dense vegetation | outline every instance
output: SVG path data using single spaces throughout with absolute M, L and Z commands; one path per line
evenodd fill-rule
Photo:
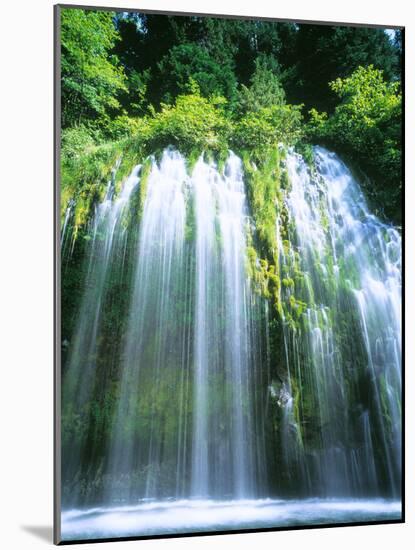
M 380 218 L 399 226 L 401 222 L 401 39 L 400 30 L 389 36 L 384 30 L 214 18 L 167 16 L 71 9 L 61 10 L 62 76 L 62 172 L 62 220 L 71 204 L 71 237 L 62 254 L 62 328 L 64 376 L 80 305 L 88 266 L 85 260 L 90 238 L 88 226 L 95 207 L 104 197 L 109 179 L 113 178 L 116 193 L 137 162 L 143 163 L 141 186 L 129 215 L 140 219 L 150 165 L 146 158 L 172 146 L 185 155 L 190 172 L 201 153 L 216 160 L 221 171 L 230 148 L 242 157 L 248 201 L 255 229 L 248 232 L 247 268 L 255 289 L 269 304 L 267 335 L 271 364 L 263 366 L 270 371 L 278 396 L 271 402 L 267 430 L 270 448 L 278 438 L 282 414 L 278 399 L 286 381 L 286 367 L 282 358 L 283 330 L 298 334 L 308 329 L 303 315 L 307 293 L 304 263 L 295 245 L 295 232 L 283 202 L 290 185 L 286 165 L 286 147 L 294 147 L 312 167 L 312 145 L 322 144 L 339 153 L 355 171 L 372 209 Z M 131 289 L 115 267 L 102 308 L 104 321 L 97 347 L 100 352 L 85 359 L 99 371 L 91 400 L 84 409 L 76 410 L 70 400 L 64 400 L 63 445 L 78 453 L 86 469 L 103 456 L 119 387 L 120 366 L 115 361 L 123 337 Z M 298 404 L 302 381 L 291 378 L 296 418 L 305 417 L 303 438 L 312 453 L 318 439 L 309 426 L 314 413 L 312 399 Z M 354 351 L 347 330 L 346 312 L 340 345 L 351 362 Z M 69 490 L 89 476 L 76 465 L 67 475 Z M 277 220 L 286 258 L 280 258 L 276 232 Z M 275 472 L 283 467 L 274 447 Z M 195 231 L 190 226 L 186 228 L 190 248 Z M 162 390 L 157 399 L 169 401 L 169 392 Z M 103 480 L 99 472 L 93 483 L 102 488 Z M 181 314 L 179 324 L 192 322 Z M 365 347 L 355 334 L 356 347 Z M 126 272 L 132 269 L 126 254 Z M 95 488 L 85 485 L 85 495 Z M 289 485 L 289 467 L 284 474 Z M 168 419 L 175 424 L 174 411 Z M 362 365 L 364 351 L 359 348 Z
M 120 141 L 132 141 L 135 150 L 147 155 L 168 145 L 178 145 L 188 155 L 209 151 L 221 155 L 229 148 L 239 151 L 248 150 L 258 157 L 265 148 L 281 142 L 288 144 L 323 143 L 345 155 L 354 165 L 364 183 L 373 208 L 386 219 L 399 224 L 401 220 L 401 31 L 395 31 L 393 38 L 380 29 L 374 29 L 231 20 L 216 18 L 188 17 L 67 9 L 62 11 L 62 140 L 63 162 L 72 175 L 63 182 L 64 196 L 73 195 L 73 187 L 85 179 L 85 165 L 94 170 L 86 179 L 91 182 L 102 169 L 104 158 L 109 166 Z M 87 164 L 81 160 L 86 154 L 89 158 Z M 66 182 L 72 189 L 66 193 Z
M 314 109 L 310 111 L 309 136 L 326 143 L 343 153 L 354 165 L 373 177 L 373 185 L 363 179 L 363 183 L 368 197 L 381 214 L 395 221 L 400 221 L 401 211 L 400 199 L 401 195 L 401 164 L 401 103 L 400 82 L 396 81 L 388 82 L 384 80 L 382 71 L 370 65 L 366 68 L 360 67 L 348 77 L 330 82 L 331 89 L 336 93 L 340 100 L 332 115 L 328 117 L 326 113 L 319 113 Z M 382 181 L 383 185 L 378 184 Z

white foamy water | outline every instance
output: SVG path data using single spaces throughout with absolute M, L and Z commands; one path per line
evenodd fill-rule
M 275 528 L 289 526 L 360 522 L 373 522 L 391 520 L 399 520 L 401 516 L 401 502 L 377 499 L 371 500 L 347 500 L 327 499 L 289 500 L 260 499 L 256 500 L 239 500 L 225 501 L 205 500 L 145 501 L 134 505 L 105 508 L 95 508 L 84 510 L 70 510 L 62 514 L 62 540 L 73 540 L 186 533 L 248 529 Z

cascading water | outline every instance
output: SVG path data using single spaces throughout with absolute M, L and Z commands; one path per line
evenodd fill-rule
M 107 351 L 100 348 L 100 334 L 108 321 L 106 317 L 110 288 L 116 281 L 120 283 L 124 276 L 124 264 L 127 233 L 123 221 L 128 212 L 130 196 L 138 185 L 141 166 L 137 165 L 125 183 L 119 197 L 114 201 L 114 179 L 117 166 L 114 168 L 111 179 L 108 183 L 104 199 L 96 209 L 87 233 L 88 241 L 88 250 L 86 255 L 84 291 L 81 299 L 77 321 L 74 331 L 70 352 L 63 375 L 63 406 L 69 408 L 71 417 L 75 419 L 76 415 L 88 400 L 93 392 L 97 377 L 96 372 L 99 367 L 99 355 Z M 74 448 L 71 455 L 69 472 L 73 473 L 82 460 L 81 451 L 76 452 Z M 62 244 L 66 243 L 65 236 L 69 214 L 62 232 Z
M 199 160 L 192 174 L 194 186 L 196 229 L 196 264 L 195 361 L 194 398 L 196 406 L 194 417 L 191 494 L 206 497 L 211 496 L 246 497 L 255 494 L 256 476 L 253 455 L 254 446 L 252 412 L 252 399 L 250 392 L 252 358 L 249 337 L 250 325 L 247 311 L 250 304 L 250 290 L 245 271 L 246 239 L 245 235 L 246 209 L 242 168 L 240 159 L 231 153 L 221 177 L 215 166 Z
M 81 303 L 76 330 L 73 340 L 72 353 L 68 367 L 68 383 L 64 383 L 64 388 L 72 387 L 72 382 L 77 382 L 77 388 L 69 398 L 73 399 L 79 396 L 79 401 L 83 402 L 83 394 L 87 393 L 88 381 L 88 370 L 92 370 L 93 366 L 85 365 L 84 358 L 89 358 L 95 354 L 90 349 L 97 344 L 97 335 L 101 319 L 101 311 L 105 296 L 108 276 L 113 266 L 111 264 L 115 257 L 122 249 L 126 234 L 121 224 L 121 220 L 126 208 L 128 208 L 128 199 L 131 192 L 138 182 L 138 173 L 141 166 L 137 166 L 125 184 L 123 192 L 118 200 L 113 203 L 114 185 L 113 177 L 108 183 L 104 200 L 96 209 L 88 231 L 89 249 L 87 255 L 85 290 Z M 61 241 L 65 242 L 67 224 L 70 214 L 71 205 L 69 206 L 65 217 L 65 222 L 63 227 Z M 83 376 L 78 376 L 80 370 Z
M 277 209 L 278 274 L 281 282 L 279 320 L 271 312 L 271 302 L 254 290 L 247 265 L 247 244 L 255 241 L 255 226 L 249 214 L 241 159 L 230 153 L 222 171 L 201 157 L 190 171 L 183 155 L 166 148 L 159 162 L 153 157 L 133 170 L 117 197 L 115 181 L 117 166 L 84 236 L 84 277 L 79 280 L 82 290 L 63 374 L 63 419 L 68 425 L 79 426 L 86 415 L 89 429 L 81 434 L 68 430 L 63 441 L 64 533 L 68 539 L 76 528 L 88 537 L 112 536 L 113 520 L 119 530 L 119 511 L 128 510 L 132 519 L 123 523 L 125 535 L 132 534 L 253 527 L 386 518 L 397 513 L 398 504 L 363 500 L 376 497 L 398 498 L 400 485 L 400 382 L 400 261 L 401 245 L 399 233 L 370 214 L 359 187 L 344 164 L 333 154 L 315 147 L 313 168 L 309 168 L 299 154 L 288 151 L 285 162 L 288 180 Z M 61 243 L 69 265 L 75 202 L 69 204 L 63 222 Z M 96 505 L 103 506 L 96 523 L 83 510 Z M 159 526 L 158 511 L 173 510 L 170 523 Z M 329 497 L 341 500 L 330 506 L 305 499 Z M 305 500 L 287 501 L 274 499 L 282 496 Z M 104 530 L 101 520 L 109 521 Z
M 117 482 L 110 487 L 109 498 L 120 498 L 126 501 L 132 498 L 180 495 L 187 459 L 184 449 L 187 437 L 187 416 L 189 385 L 189 353 L 191 325 L 188 318 L 192 302 L 191 287 L 190 259 L 185 241 L 186 219 L 186 197 L 188 182 L 185 161 L 178 153 L 166 151 L 159 166 L 153 161 L 147 184 L 147 191 L 136 250 L 132 252 L 133 279 L 126 334 L 121 360 L 120 390 L 112 433 L 109 461 L 109 470 Z M 173 420 L 178 414 L 181 418 L 177 424 Z M 136 481 L 132 476 L 139 471 Z
M 159 166 L 154 160 L 149 177 L 136 251 L 131 254 L 134 270 L 127 326 L 121 358 L 120 390 L 111 437 L 108 465 L 104 466 L 112 482 L 106 493 L 109 499 L 126 501 L 142 497 L 151 498 L 191 496 L 200 498 L 253 496 L 260 480 L 260 468 L 254 459 L 255 443 L 261 439 L 254 432 L 253 405 L 250 384 L 254 382 L 254 356 L 251 351 L 250 288 L 245 269 L 246 241 L 246 210 L 241 161 L 231 153 L 221 176 L 214 165 L 200 158 L 189 177 L 184 158 L 177 152 L 166 149 Z M 193 231 L 195 239 L 185 238 Z
M 290 422 L 300 429 L 300 436 L 286 441 L 299 457 L 297 465 L 301 470 L 302 483 L 310 495 L 320 492 L 330 495 L 399 494 L 401 456 L 400 387 L 400 298 L 401 294 L 400 237 L 395 229 L 382 223 L 369 213 L 361 192 L 350 172 L 335 154 L 318 147 L 315 151 L 316 172 L 312 176 L 301 156 L 289 152 L 286 162 L 291 187 L 286 194 L 284 205 L 288 221 L 288 233 L 281 235 L 281 220 L 277 228 L 280 251 L 280 267 L 283 279 L 283 299 L 289 306 L 284 325 L 288 371 L 295 381 L 290 391 L 297 394 L 297 415 L 291 414 Z M 316 415 L 318 420 L 307 426 Z
M 61 251 L 61 255 L 64 260 L 65 254 L 69 246 L 68 239 L 68 229 L 72 215 L 73 215 L 74 201 L 75 200 L 71 199 L 68 204 L 66 209 L 64 218 L 61 231 L 60 243 Z

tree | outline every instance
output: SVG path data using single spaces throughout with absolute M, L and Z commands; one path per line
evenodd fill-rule
M 230 103 L 235 100 L 237 83 L 231 65 L 226 63 L 220 64 L 209 54 L 207 49 L 200 45 L 193 43 L 187 43 L 172 48 L 166 56 L 162 58 L 158 65 L 158 73 L 160 77 L 158 81 L 163 101 L 170 103 L 177 95 L 186 91 L 190 79 L 194 80 L 198 85 L 202 96 L 218 95 L 226 97 Z
M 265 107 L 270 107 L 274 105 L 281 105 L 285 103 L 285 93 L 283 89 L 279 78 L 275 72 L 279 68 L 274 65 L 274 72 L 270 67 L 270 59 L 265 56 L 259 56 L 255 62 L 255 70 L 251 78 L 249 87 L 242 85 L 238 97 L 238 108 L 241 113 L 245 113 L 251 111 L 257 111 Z
M 296 52 L 295 57 L 296 69 L 286 87 L 287 94 L 290 101 L 298 101 L 304 103 L 308 108 L 315 107 L 320 110 L 333 111 L 338 100 L 332 90 L 327 87 L 327 83 L 339 77 L 344 78 L 349 76 L 360 66 L 367 66 L 371 64 L 377 69 L 382 70 L 385 78 L 389 80 L 400 78 L 399 65 L 400 53 L 383 29 L 356 27 L 311 25 L 305 24 L 299 26 L 296 43 Z
M 61 11 L 61 45 L 62 49 L 61 64 L 62 110 L 62 127 L 67 127 L 91 120 L 96 120 L 119 110 L 120 105 L 118 99 L 119 92 L 126 89 L 124 72 L 117 58 L 110 53 L 119 37 L 113 23 L 111 12 L 76 9 L 66 9 Z

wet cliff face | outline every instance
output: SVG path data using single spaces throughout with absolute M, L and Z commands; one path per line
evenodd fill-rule
M 308 486 L 311 494 L 320 491 L 328 495 L 399 494 L 401 454 L 400 431 L 401 353 L 400 349 L 401 251 L 400 235 L 394 228 L 383 224 L 369 212 L 359 186 L 347 168 L 336 155 L 320 148 L 315 148 L 315 165 L 310 169 L 298 155 L 289 153 L 286 162 L 290 187 L 283 200 L 287 216 L 279 218 L 279 261 L 282 287 L 283 320 L 287 367 L 291 388 L 284 422 L 296 427 L 288 445 L 287 470 L 297 463 L 304 486 Z
M 291 150 L 274 150 L 262 164 L 230 153 L 222 168 L 201 158 L 190 168 L 180 153 L 167 148 L 159 159 L 149 158 L 117 183 L 118 165 L 80 224 L 75 218 L 76 204 L 69 200 L 62 220 L 62 330 L 63 338 L 62 469 L 64 505 L 134 501 L 141 498 L 186 497 L 233 499 L 275 496 L 353 496 L 398 495 L 400 486 L 400 337 L 400 236 L 394 228 L 384 224 L 370 214 L 357 182 L 337 155 L 316 147 L 310 163 Z

